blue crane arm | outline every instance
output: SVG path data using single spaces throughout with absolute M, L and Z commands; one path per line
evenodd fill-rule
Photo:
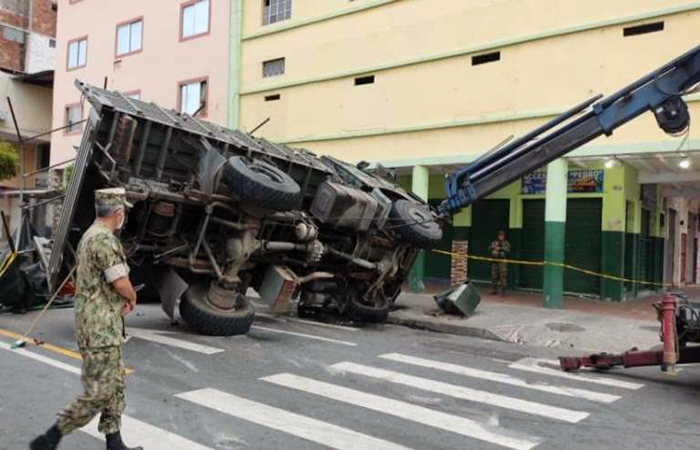
M 653 112 L 660 127 L 669 134 L 677 134 L 688 128 L 690 119 L 687 105 L 682 98 L 700 83 L 700 45 L 688 52 L 608 97 L 597 96 L 580 104 L 544 125 L 501 148 L 488 153 L 450 175 L 446 181 L 446 199 L 440 207 L 441 214 L 453 214 L 531 172 L 603 135 L 609 136 L 617 129 L 648 111 Z

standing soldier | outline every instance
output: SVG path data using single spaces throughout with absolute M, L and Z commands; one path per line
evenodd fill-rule
M 124 188 L 95 190 L 97 220 L 83 235 L 78 246 L 75 312 L 75 336 L 83 360 L 81 381 L 85 392 L 58 415 L 58 420 L 48 431 L 31 442 L 30 450 L 56 450 L 62 437 L 88 424 L 97 414 L 101 413 L 98 430 L 106 436 L 106 450 L 142 450 L 142 447 L 130 448 L 125 446 L 120 436 L 121 416 L 125 406 L 125 372 L 122 358 L 123 318 L 135 308 L 137 296 L 128 276 L 129 268 L 120 242 L 114 233 L 125 225 L 125 208 L 129 206 Z
M 501 294 L 505 294 L 507 283 L 507 270 L 508 272 L 507 262 L 503 261 L 504 262 L 492 262 L 492 293 L 496 294 L 500 291 Z M 498 234 L 497 240 L 493 241 L 490 246 L 490 250 L 492 258 L 506 260 L 511 249 L 510 243 L 506 239 L 506 234 L 502 229 Z

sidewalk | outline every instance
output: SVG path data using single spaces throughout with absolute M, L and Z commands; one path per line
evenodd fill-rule
M 479 288 L 483 300 L 471 318 L 462 318 L 446 315 L 434 315 L 438 309 L 431 294 L 403 294 L 397 299 L 396 310 L 390 314 L 388 322 L 432 331 L 471 336 L 525 345 L 567 349 L 588 352 L 622 352 L 634 347 L 644 349 L 660 345 L 658 324 L 655 311 L 651 305 L 660 298 L 655 296 L 623 303 L 615 303 L 575 298 L 566 298 L 564 310 L 551 310 L 542 308 L 541 294 L 511 293 L 505 297 L 490 295 L 487 289 Z M 690 295 L 694 289 L 688 289 Z

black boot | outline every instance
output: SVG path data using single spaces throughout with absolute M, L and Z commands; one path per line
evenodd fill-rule
M 57 449 L 59 443 L 62 437 L 62 435 L 57 426 L 58 425 L 53 425 L 46 433 L 40 436 L 33 440 L 30 444 L 30 450 L 53 450 Z
M 106 435 L 106 450 L 143 450 L 143 447 L 127 447 L 123 442 L 119 431 L 115 433 Z

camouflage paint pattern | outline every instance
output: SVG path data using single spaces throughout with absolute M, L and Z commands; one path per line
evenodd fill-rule
M 121 351 L 123 327 L 121 311 L 126 302 L 113 287 L 112 282 L 128 274 L 128 265 L 120 242 L 108 226 L 97 220 L 83 235 L 78 246 L 77 256 L 78 260 L 75 309 L 75 335 L 83 361 L 81 380 L 84 388 L 84 393 L 58 415 L 57 425 L 62 434 L 67 434 L 88 424 L 97 414 L 101 413 L 98 430 L 105 435 L 120 431 L 122 413 L 125 406 L 125 374 Z
M 81 349 L 83 364 L 81 380 L 84 388 L 84 393 L 59 414 L 57 425 L 62 434 L 65 435 L 86 425 L 94 418 L 96 414 L 101 413 L 98 429 L 102 434 L 111 434 L 120 431 L 122 413 L 125 407 L 125 371 L 121 355 L 121 347 L 108 347 L 93 349 Z
M 105 271 L 120 267 L 128 276 L 128 265 L 120 242 L 110 229 L 97 220 L 84 234 L 78 246 L 78 260 L 75 307 L 75 336 L 79 348 L 90 348 L 114 346 L 120 346 L 122 342 L 122 322 L 121 311 L 126 302 L 117 292 L 110 282 L 115 281 L 106 279 Z
M 494 291 L 498 291 L 500 289 L 503 293 L 507 286 L 507 280 L 508 266 L 506 262 L 500 262 L 498 263 L 492 263 L 492 286 Z M 510 242 L 503 240 L 505 241 L 496 240 L 491 243 L 490 248 L 492 258 L 502 259 L 506 259 L 511 250 Z

